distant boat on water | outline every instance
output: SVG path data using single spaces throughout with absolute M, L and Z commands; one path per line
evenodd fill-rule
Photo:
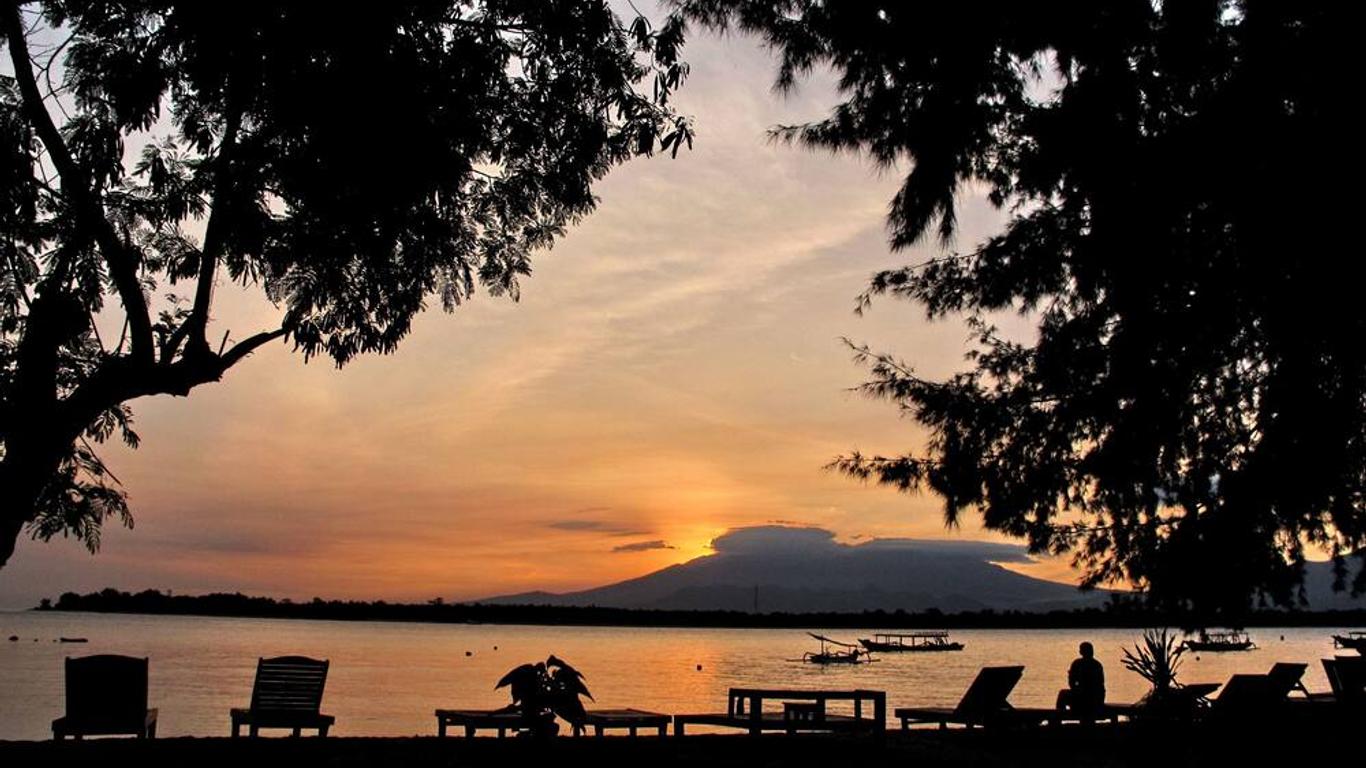
M 835 664 L 851 664 L 864 663 L 872 661 L 871 657 L 868 651 L 861 648 L 857 645 L 836 640 L 814 633 L 807 633 L 812 637 L 820 641 L 820 651 L 810 652 L 803 653 L 802 662 L 824 665 Z
M 860 638 L 859 642 L 867 651 L 890 652 L 937 652 L 960 651 L 965 647 L 962 643 L 950 641 L 948 631 L 927 631 L 912 633 L 875 633 L 872 639 Z
M 1239 630 L 1207 631 L 1201 630 L 1198 640 L 1186 640 L 1182 645 L 1189 650 L 1197 652 L 1223 652 L 1244 651 L 1256 649 L 1256 645 L 1248 636 L 1246 632 Z
M 1353 649 L 1366 656 L 1366 631 L 1360 630 L 1349 631 L 1341 635 L 1335 634 L 1332 636 L 1335 648 Z

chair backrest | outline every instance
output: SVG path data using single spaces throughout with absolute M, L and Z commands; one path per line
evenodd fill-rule
M 1011 666 L 1007 667 L 986 667 L 982 668 L 956 707 L 955 714 L 967 717 L 981 717 L 1009 709 L 1008 696 L 1021 678 L 1024 670 L 1024 666 Z
M 256 711 L 317 713 L 320 708 L 329 664 L 328 660 L 320 660 L 299 656 L 284 656 L 259 659 L 252 695 L 251 710 Z
M 1358 703 L 1366 701 L 1366 656 L 1338 656 L 1333 659 L 1338 685 L 1334 687 L 1334 693 L 1339 701 Z M 1328 666 L 1328 661 L 1324 660 L 1326 670 Z
M 1250 710 L 1263 709 L 1272 705 L 1285 696 L 1276 696 L 1276 687 L 1270 675 L 1248 674 L 1234 674 L 1225 684 L 1213 704 L 1215 708 L 1225 710 L 1229 709 Z
M 1337 661 L 1334 659 L 1322 659 L 1321 662 L 1327 679 L 1334 698 L 1341 699 L 1343 695 L 1343 686 L 1338 674 Z
M 1291 692 L 1297 688 L 1302 689 L 1301 680 L 1307 669 L 1308 664 L 1277 662 L 1266 675 L 1271 680 L 1272 694 L 1277 700 L 1288 697 Z
M 118 655 L 93 655 L 65 660 L 66 715 L 69 720 L 85 726 L 100 726 L 117 727 L 125 725 L 137 726 L 143 723 L 147 710 L 148 688 L 148 659 Z

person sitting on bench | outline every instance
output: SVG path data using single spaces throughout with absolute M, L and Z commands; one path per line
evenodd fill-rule
M 1073 661 L 1068 672 L 1068 688 L 1060 691 L 1057 700 L 1057 710 L 1074 712 L 1084 722 L 1091 722 L 1102 713 L 1106 696 L 1103 664 L 1094 658 L 1094 646 L 1089 642 L 1082 642 L 1079 647 L 1080 657 Z

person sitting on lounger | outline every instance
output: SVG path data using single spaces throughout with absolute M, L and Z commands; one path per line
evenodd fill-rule
M 1099 714 L 1103 708 L 1105 700 L 1105 686 L 1103 665 L 1094 658 L 1094 646 L 1089 642 L 1082 642 L 1079 647 L 1080 657 L 1073 661 L 1068 672 L 1068 688 L 1059 692 L 1056 708 L 1078 713 L 1085 721 L 1089 721 Z

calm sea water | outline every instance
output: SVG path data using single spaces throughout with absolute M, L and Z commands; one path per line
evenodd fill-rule
M 0 614 L 0 740 L 50 738 L 50 720 L 63 712 L 63 659 L 69 655 L 115 653 L 150 657 L 150 705 L 160 709 L 159 735 L 228 735 L 228 708 L 248 704 L 257 657 L 298 653 L 332 660 L 323 709 L 337 717 L 336 735 L 434 735 L 434 708 L 493 708 L 507 703 L 506 692 L 492 688 L 500 676 L 515 665 L 558 654 L 583 672 L 600 708 L 637 707 L 664 712 L 724 711 L 727 689 L 736 686 L 880 689 L 887 691 L 889 706 L 953 705 L 982 665 L 1023 664 L 1026 674 L 1010 699 L 1018 705 L 1051 706 L 1080 640 L 1092 640 L 1106 669 L 1111 701 L 1132 701 L 1146 690 L 1145 682 L 1121 667 L 1122 648 L 1136 642 L 1137 630 L 964 630 L 951 633 L 967 647 L 959 653 L 880 655 L 874 664 L 823 668 L 792 661 L 816 644 L 800 630 L 558 627 L 347 622 L 22 612 Z M 1222 681 L 1235 672 L 1265 672 L 1275 660 L 1310 662 L 1306 681 L 1312 691 L 1328 689 L 1318 659 L 1334 655 L 1329 630 L 1262 628 L 1251 633 L 1260 650 L 1190 657 L 1180 674 L 1182 681 Z M 874 631 L 828 630 L 830 635 L 851 640 Z M 88 645 L 53 643 L 60 636 L 89 637 Z

